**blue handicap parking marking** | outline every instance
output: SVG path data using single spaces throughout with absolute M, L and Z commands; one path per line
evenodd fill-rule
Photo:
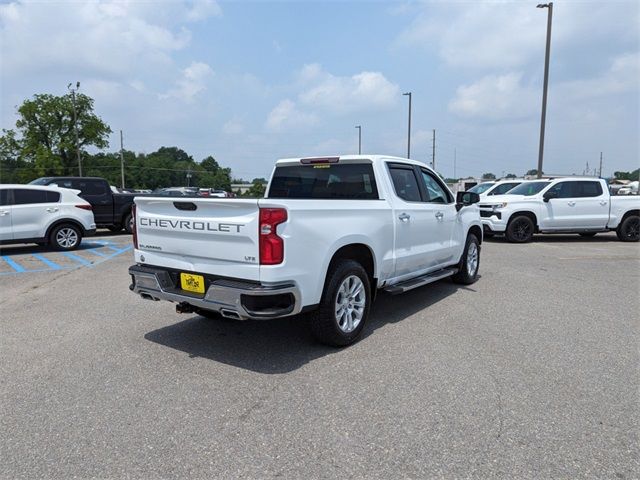
M 32 254 L 32 256 L 51 268 L 51 269 L 56 270 L 60 270 L 62 267 L 56 263 L 48 259 L 42 255 L 40 254 Z
M 83 242 L 77 252 L 46 252 L 46 257 L 44 253 L 16 252 L 0 255 L 0 276 L 28 273 L 67 270 L 88 267 L 90 268 L 116 257 L 133 249 L 132 244 L 114 242 L 107 240 L 97 239 Z
M 2 256 L 2 259 L 16 272 L 21 273 L 26 271 L 26 269 L 9 257 Z

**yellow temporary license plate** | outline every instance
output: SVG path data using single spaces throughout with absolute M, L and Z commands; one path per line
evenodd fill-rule
M 184 290 L 196 293 L 205 293 L 205 288 L 204 277 L 200 275 L 196 275 L 187 273 L 180 273 L 181 283 L 181 288 Z

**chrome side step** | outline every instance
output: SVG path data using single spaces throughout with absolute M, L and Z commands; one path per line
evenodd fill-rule
M 458 269 L 455 267 L 450 267 L 427 274 L 384 288 L 384 291 L 393 295 L 400 294 L 425 285 L 451 276 L 457 273 Z

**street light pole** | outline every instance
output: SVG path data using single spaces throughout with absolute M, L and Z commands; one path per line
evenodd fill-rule
M 68 88 L 70 91 L 72 96 L 73 112 L 73 121 L 75 137 L 76 154 L 78 163 L 79 175 L 82 178 L 82 167 L 80 151 L 79 146 L 79 139 L 77 125 L 76 99 L 75 93 L 80 86 L 80 82 L 78 81 L 75 89 L 71 88 L 71 83 L 68 84 Z
M 125 177 L 124 166 L 123 145 L 123 134 L 121 129 L 120 132 L 120 139 L 121 147 L 120 151 L 121 169 L 121 188 L 124 189 L 125 187 Z
M 410 149 L 411 129 L 411 125 L 412 103 L 412 92 L 407 92 L 402 94 L 404 95 L 402 96 L 408 96 L 409 100 L 408 113 L 408 128 L 407 149 L 407 158 L 410 158 Z
M 553 3 L 551 2 L 547 4 L 538 4 L 536 8 L 547 8 L 548 10 L 546 46 L 545 59 L 544 78 L 543 89 L 542 110 L 541 117 L 540 136 L 538 161 L 537 178 L 542 178 L 543 157 L 546 114 L 548 85 L 549 64 L 551 37 Z
M 358 129 L 358 154 L 361 154 L 361 126 L 359 125 L 354 127 L 357 129 Z

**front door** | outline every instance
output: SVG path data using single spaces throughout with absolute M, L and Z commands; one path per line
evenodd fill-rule
M 607 193 L 603 191 L 601 184 L 598 180 L 578 180 L 558 182 L 548 190 L 556 192 L 556 197 L 546 202 L 546 213 L 541 225 L 543 229 L 550 230 L 585 229 L 604 229 L 608 221 L 609 215 L 609 199 Z

